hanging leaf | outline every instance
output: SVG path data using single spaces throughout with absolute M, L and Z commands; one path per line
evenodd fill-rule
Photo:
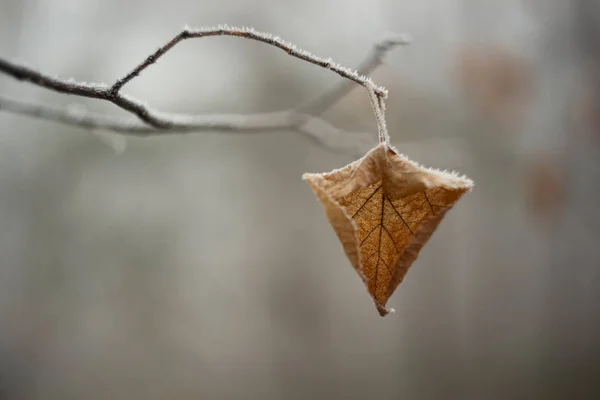
M 434 231 L 445 214 L 463 194 L 471 189 L 472 181 L 454 174 L 421 167 L 383 143 L 371 150 L 362 158 L 341 169 L 322 174 L 304 174 L 303 178 L 309 183 L 324 208 L 329 221 L 341 242 L 348 258 L 364 282 L 382 317 L 394 310 L 385 308 L 387 301 L 401 282 L 422 248 Z

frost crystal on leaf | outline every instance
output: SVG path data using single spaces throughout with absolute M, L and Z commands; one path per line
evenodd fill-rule
M 471 180 L 452 174 L 422 167 L 403 156 L 384 144 L 380 144 L 360 159 L 341 169 L 321 174 L 306 174 L 302 177 L 308 182 L 322 204 L 328 219 L 342 244 L 348 258 L 364 282 L 382 317 L 392 311 L 385 307 L 388 300 L 403 279 L 424 245 L 433 233 L 444 216 L 473 184 Z

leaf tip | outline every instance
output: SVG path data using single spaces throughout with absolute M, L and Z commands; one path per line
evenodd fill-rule
M 376 306 L 379 313 L 381 317 L 384 317 L 388 315 L 389 314 L 393 314 L 395 313 L 395 309 L 393 308 L 386 308 L 376 303 Z

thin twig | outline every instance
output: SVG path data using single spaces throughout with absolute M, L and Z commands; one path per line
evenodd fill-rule
M 315 56 L 309 52 L 299 48 L 295 45 L 269 33 L 264 33 L 256 31 L 252 28 L 240 28 L 224 25 L 213 28 L 190 29 L 186 27 L 176 36 L 149 56 L 140 64 L 124 77 L 120 79 L 110 88 L 109 92 L 111 96 L 116 96 L 121 88 L 130 81 L 137 76 L 145 69 L 154 63 L 167 52 L 180 42 L 188 39 L 215 36 L 234 36 L 258 41 L 279 48 L 289 54 L 289 55 L 330 70 L 347 79 L 353 81 L 366 88 L 372 88 L 379 97 L 387 97 L 387 90 L 383 87 L 375 85 L 369 77 L 360 74 L 356 71 L 336 63 L 329 58 L 327 59 Z
M 193 132 L 212 131 L 235 132 L 240 131 L 261 131 L 294 127 L 302 122 L 301 115 L 286 111 L 257 114 L 215 114 L 194 116 L 190 115 L 172 114 L 168 115 L 169 120 L 173 121 L 173 126 L 167 129 L 155 127 L 141 123 L 138 119 L 114 117 L 87 111 L 65 109 L 29 103 L 6 98 L 0 96 L 0 109 L 14 113 L 85 128 L 111 131 L 130 136 L 144 136 L 178 134 Z
M 368 89 L 369 98 L 376 119 L 378 130 L 379 143 L 387 144 L 385 145 L 390 146 L 390 140 L 386 124 L 384 112 L 385 112 L 385 105 L 382 99 L 377 97 L 373 90 Z
M 371 143 L 371 135 L 364 132 L 350 132 L 335 127 L 320 117 L 316 117 L 291 111 L 286 111 L 278 113 L 242 115 L 238 114 L 223 115 L 183 116 L 178 117 L 194 122 L 187 125 L 182 124 L 169 129 L 159 129 L 142 123 L 136 118 L 122 118 L 85 111 L 59 108 L 29 103 L 6 98 L 0 97 L 0 110 L 59 123 L 84 129 L 115 132 L 127 136 L 145 137 L 169 134 L 175 134 L 198 133 L 203 131 L 237 133 L 247 132 L 262 133 L 283 130 L 294 130 L 300 132 L 317 144 L 335 153 L 361 156 L 368 148 Z
M 27 81 L 57 92 L 109 101 L 136 116 L 148 125 L 141 124 L 138 120 L 118 118 L 89 112 L 75 111 L 32 104 L 0 97 L 0 109 L 20 114 L 84 128 L 106 130 L 134 136 L 145 136 L 205 131 L 225 131 L 229 132 L 248 131 L 260 132 L 285 129 L 294 129 L 306 134 L 321 144 L 335 151 L 331 143 L 327 144 L 324 135 L 338 135 L 341 131 L 320 118 L 309 114 L 320 114 L 348 93 L 352 88 L 352 81 L 364 86 L 370 94 L 381 100 L 386 94 L 385 89 L 377 86 L 369 79 L 358 73 L 327 60 L 316 57 L 305 51 L 301 50 L 277 37 L 247 29 L 220 27 L 218 28 L 194 30 L 186 29 L 151 55 L 124 77 L 118 80 L 111 86 L 96 83 L 78 82 L 56 78 L 23 65 L 8 61 L 0 58 L 0 71 L 19 80 Z M 195 37 L 217 36 L 218 35 L 232 35 L 260 41 L 280 48 L 293 56 L 331 70 L 348 79 L 340 82 L 327 91 L 308 102 L 294 109 L 269 113 L 242 115 L 238 114 L 208 115 L 192 115 L 167 114 L 151 109 L 140 101 L 121 93 L 120 89 L 182 40 Z M 398 45 L 408 43 L 403 37 L 392 37 L 379 42 L 358 69 L 364 74 L 371 72 L 382 63 L 385 54 Z M 323 132 L 316 131 L 314 127 L 319 127 Z
M 0 58 L 0 71 L 5 73 L 19 80 L 28 81 L 37 85 L 57 92 L 84 97 L 106 100 L 111 102 L 123 109 L 136 115 L 145 122 L 157 128 L 171 128 L 175 126 L 175 122 L 161 115 L 157 112 L 145 106 L 141 102 L 130 97 L 119 93 L 115 96 L 111 95 L 109 87 L 103 84 L 82 82 L 77 82 L 70 80 L 64 80 L 47 75 L 25 66 L 8 61 Z
M 355 87 L 352 81 L 346 80 L 341 80 L 328 90 L 296 108 L 297 111 L 313 115 L 320 115 L 326 111 L 332 106 L 349 93 Z M 393 35 L 383 39 L 374 45 L 372 51 L 359 66 L 357 70 L 362 75 L 369 75 L 384 63 L 386 55 L 397 46 L 410 44 L 410 38 L 405 35 Z

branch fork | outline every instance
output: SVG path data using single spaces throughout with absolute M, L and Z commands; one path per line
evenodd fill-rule
M 56 92 L 108 101 L 136 116 L 138 120 L 120 118 L 88 112 L 73 113 L 66 109 L 28 103 L 0 96 L 0 109 L 11 112 L 89 129 L 112 131 L 125 135 L 146 136 L 207 131 L 219 131 L 228 132 L 251 131 L 260 132 L 285 129 L 297 130 L 330 150 L 339 151 L 344 145 L 328 143 L 327 136 L 338 136 L 342 132 L 318 116 L 323 113 L 347 94 L 355 83 L 363 86 L 368 92 L 378 126 L 380 142 L 389 144 L 384 114 L 385 109 L 384 100 L 387 96 L 387 91 L 384 87 L 376 85 L 367 75 L 383 63 L 385 55 L 395 47 L 410 43 L 406 36 L 388 37 L 376 44 L 369 55 L 358 68 L 358 72 L 327 59 L 318 57 L 278 37 L 249 28 L 237 28 L 224 25 L 213 28 L 193 29 L 186 27 L 178 34 L 150 55 L 126 75 L 119 79 L 111 86 L 99 83 L 79 82 L 57 78 L 18 63 L 0 57 L 0 72 L 22 81 L 26 81 Z M 181 41 L 212 36 L 233 36 L 261 42 L 279 48 L 291 56 L 332 71 L 345 79 L 306 103 L 292 109 L 268 113 L 252 114 L 196 115 L 167 114 L 148 107 L 139 100 L 122 93 L 121 89 L 157 61 Z

